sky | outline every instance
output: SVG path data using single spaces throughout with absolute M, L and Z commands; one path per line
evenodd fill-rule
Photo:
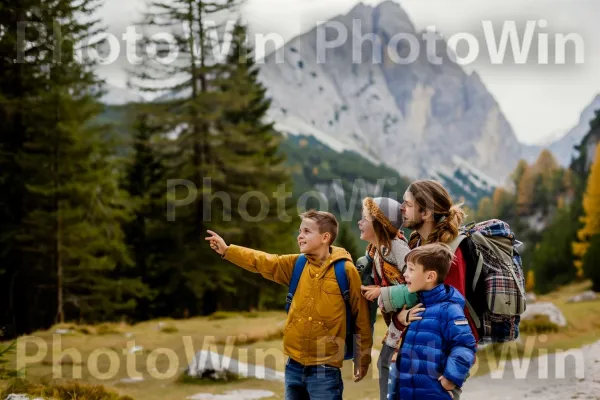
M 479 44 L 479 56 L 462 67 L 469 72 L 476 71 L 489 91 L 495 98 L 520 141 L 527 144 L 545 142 L 550 138 L 562 135 L 578 123 L 581 112 L 600 91 L 600 22 L 600 0 L 395 0 L 406 12 L 418 30 L 434 30 L 447 39 L 458 33 L 466 33 L 474 36 Z M 254 33 L 277 33 L 286 41 L 315 27 L 318 21 L 325 21 L 348 11 L 358 4 L 358 0 L 246 0 L 240 11 Z M 503 25 L 515 22 L 520 41 L 525 33 L 527 21 L 531 21 L 533 35 L 532 47 L 525 64 L 514 64 L 509 45 L 504 64 L 491 63 L 482 21 L 492 21 L 498 42 Z M 104 5 L 97 13 L 110 32 L 119 38 L 129 26 L 140 20 L 145 0 L 104 0 Z M 582 39 L 582 63 L 576 63 L 574 44 L 566 44 L 565 64 L 555 64 L 554 36 L 574 34 Z M 125 67 L 130 67 L 121 56 L 118 62 L 99 67 L 97 72 L 111 84 L 122 88 L 126 85 Z M 547 65 L 540 64 L 536 45 L 541 36 L 547 36 L 550 48 Z M 464 41 L 459 44 L 458 52 L 464 56 L 468 47 Z M 363 0 L 362 4 L 377 5 L 382 0 Z M 121 49 L 126 46 L 122 40 Z

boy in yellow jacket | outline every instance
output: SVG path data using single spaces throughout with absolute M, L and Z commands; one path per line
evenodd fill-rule
M 300 215 L 302 220 L 297 240 L 301 252 L 306 256 L 307 262 L 300 279 L 289 310 L 283 337 L 284 354 L 288 356 L 285 372 L 285 400 L 308 399 L 342 399 L 343 385 L 340 369 L 343 363 L 346 332 L 345 303 L 337 282 L 333 263 L 341 259 L 345 260 L 345 270 L 349 283 L 351 311 L 354 317 L 356 349 L 354 360 L 354 381 L 359 382 L 366 374 L 371 361 L 372 336 L 367 302 L 361 294 L 361 279 L 349 253 L 345 249 L 332 246 L 338 232 L 338 222 L 331 213 L 311 210 Z M 274 255 L 234 245 L 228 245 L 216 232 L 206 231 L 211 235 L 205 239 L 210 242 L 211 247 L 225 259 L 247 270 L 289 287 L 295 263 L 300 255 Z

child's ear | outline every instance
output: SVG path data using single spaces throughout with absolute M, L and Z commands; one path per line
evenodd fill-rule
M 322 243 L 328 243 L 330 239 L 331 235 L 329 232 L 325 232 L 323 236 Z
M 437 272 L 433 271 L 428 271 L 427 276 L 427 282 L 433 282 L 437 281 Z

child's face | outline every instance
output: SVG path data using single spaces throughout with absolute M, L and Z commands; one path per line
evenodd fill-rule
M 404 275 L 409 292 L 414 293 L 419 291 L 428 290 L 432 289 L 436 285 L 437 277 L 437 273 L 434 271 L 424 271 L 423 265 L 408 262 Z
M 301 223 L 297 240 L 301 253 L 308 254 L 314 254 L 321 250 L 325 246 L 329 246 L 329 233 L 319 233 L 319 229 L 317 224 L 313 219 L 304 218 Z
M 376 240 L 376 235 L 373 226 L 373 219 L 369 212 L 363 207 L 362 212 L 362 219 L 358 223 L 360 231 L 360 239 L 369 242 L 374 243 Z

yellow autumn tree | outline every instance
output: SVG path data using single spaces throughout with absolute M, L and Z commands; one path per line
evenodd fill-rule
M 535 276 L 534 271 L 530 269 L 529 271 L 528 269 L 526 280 L 526 291 L 529 292 L 533 292 L 533 291 L 535 287 Z
M 494 190 L 492 199 L 493 207 L 493 213 L 495 218 L 505 219 L 508 217 L 507 212 L 507 208 L 512 206 L 514 201 L 513 199 L 513 195 L 504 188 L 499 187 Z
M 528 164 L 524 159 L 520 159 L 515 169 L 511 175 L 511 180 L 515 187 L 515 190 L 518 190 L 521 180 L 525 172 L 528 168 Z
M 550 204 L 554 204 L 558 195 L 561 190 L 562 182 L 562 170 L 556 158 L 550 150 L 544 148 L 531 168 L 535 175 L 533 193 L 532 205 L 534 209 L 544 212 L 548 212 Z
M 526 167 L 523 172 L 517 190 L 517 205 L 520 216 L 521 215 L 527 214 L 530 210 L 531 205 L 533 201 L 535 185 L 537 176 L 534 170 L 530 167 Z
M 595 235 L 600 234 L 600 143 L 596 146 L 595 157 L 589 175 L 583 199 L 583 204 L 584 214 L 581 219 L 583 226 L 577 233 L 578 242 L 573 243 L 573 253 L 578 258 L 575 263 L 579 277 L 583 277 L 582 260 L 589 247 L 589 241 Z
M 492 199 L 488 197 L 484 197 L 480 200 L 479 205 L 479 207 L 477 211 L 477 217 L 481 220 L 485 220 L 490 219 L 494 217 L 494 209 L 492 201 Z
M 538 157 L 532 167 L 532 168 L 536 174 L 540 174 L 544 175 L 557 170 L 561 167 L 552 152 L 547 149 L 543 149 L 540 153 Z

